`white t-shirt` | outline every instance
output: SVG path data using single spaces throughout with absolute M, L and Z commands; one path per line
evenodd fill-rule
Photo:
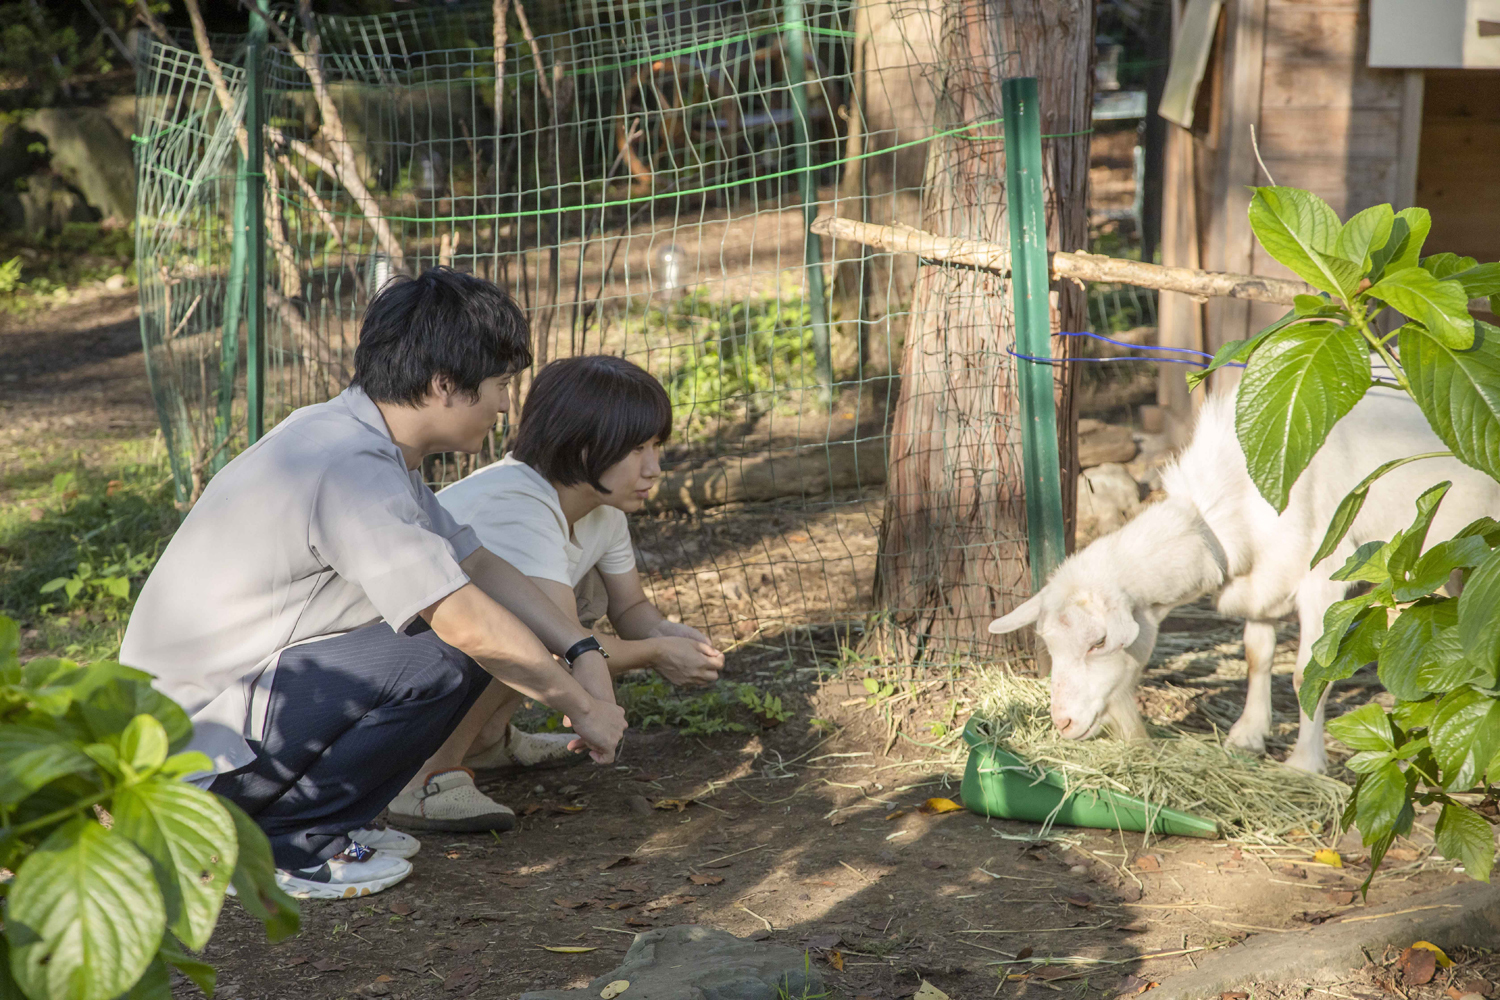
M 535 469 L 509 455 L 438 492 L 437 499 L 458 523 L 472 527 L 483 546 L 528 576 L 558 582 L 573 589 L 595 565 L 604 574 L 619 574 L 636 568 L 626 514 L 615 507 L 600 506 L 574 523 L 571 537 L 556 489 Z

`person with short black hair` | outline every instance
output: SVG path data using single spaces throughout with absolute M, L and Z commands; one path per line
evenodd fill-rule
M 694 687 L 715 681 L 724 657 L 699 630 L 666 619 L 645 594 L 635 563 L 626 515 L 641 509 L 661 473 L 659 450 L 672 433 L 672 405 L 662 385 L 644 369 L 622 358 L 599 355 L 553 361 L 536 376 L 522 410 L 513 449 L 503 459 L 438 492 L 438 499 L 455 519 L 471 525 L 484 545 L 526 575 L 582 628 L 607 614 L 617 636 L 598 636 L 614 676 L 637 668 L 652 668 L 674 684 Z M 480 730 L 463 763 L 474 768 L 538 764 L 564 756 L 561 737 L 520 732 L 509 721 L 520 699 L 510 697 Z
M 394 829 L 374 829 L 371 821 L 404 790 L 431 823 L 450 829 L 509 829 L 515 817 L 476 790 L 471 773 L 455 765 L 507 692 L 519 692 L 565 713 L 575 734 L 569 745 L 609 763 L 626 730 L 606 665 L 577 623 L 444 510 L 421 479 L 423 457 L 447 451 L 476 452 L 508 402 L 508 382 L 531 362 L 526 319 L 511 298 L 490 282 L 438 267 L 413 279 L 400 277 L 379 291 L 366 309 L 351 386 L 334 399 L 296 410 L 217 473 L 175 534 L 144 586 L 123 639 L 120 661 L 155 674 L 157 688 L 184 706 L 196 726 L 189 748 L 206 754 L 212 769 L 195 779 L 247 811 L 269 837 L 281 884 L 296 897 L 339 898 L 377 893 L 409 875 L 417 839 Z M 553 653 L 566 653 L 572 672 L 557 665 Z

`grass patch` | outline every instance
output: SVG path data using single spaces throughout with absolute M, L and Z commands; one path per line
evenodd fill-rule
M 80 452 L 38 454 L 17 473 L 0 482 L 0 611 L 20 622 L 24 650 L 53 651 L 84 661 L 113 656 L 118 649 L 130 608 L 151 567 L 179 522 L 164 456 L 149 441 L 101 442 L 87 465 Z
M 981 733 L 994 744 L 1060 775 L 1069 791 L 1106 789 L 1135 796 L 1151 804 L 1202 815 L 1218 821 L 1233 837 L 1271 843 L 1302 837 L 1319 838 L 1334 829 L 1351 789 L 1335 779 L 1286 768 L 1278 763 L 1227 751 L 1219 738 L 1151 725 L 1151 741 L 1124 741 L 1106 738 L 1078 741 L 1062 739 L 1050 720 L 1048 682 L 995 670 L 985 680 L 986 693 L 977 707 Z

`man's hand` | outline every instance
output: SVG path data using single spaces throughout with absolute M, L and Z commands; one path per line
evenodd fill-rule
M 605 764 L 612 763 L 627 728 L 624 710 L 617 705 L 592 699 L 584 713 L 564 717 L 564 725 L 574 730 L 579 737 L 568 744 L 568 749 L 576 751 L 588 750 L 595 763 Z
M 659 653 L 654 665 L 657 671 L 672 684 L 687 687 L 706 686 L 716 681 L 724 663 L 724 655 L 706 642 L 682 637 L 665 637 L 653 640 L 659 646 Z
M 712 642 L 705 634 L 694 628 L 685 624 L 662 619 L 650 630 L 649 637 L 669 637 L 674 636 L 693 640 L 712 647 Z

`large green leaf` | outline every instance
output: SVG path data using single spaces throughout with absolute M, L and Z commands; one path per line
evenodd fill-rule
M 86 698 L 80 698 L 79 705 L 84 718 L 97 740 L 103 740 L 120 733 L 138 714 L 152 715 L 162 724 L 169 738 L 171 749 L 178 749 L 192 737 L 192 723 L 182 708 L 147 682 L 131 678 L 113 678 L 91 691 Z
M 1356 824 L 1368 840 L 1370 834 L 1386 830 L 1395 824 L 1397 818 L 1408 803 L 1408 776 L 1395 761 L 1391 761 L 1359 777 L 1356 805 Z
M 132 719 L 121 734 L 119 752 L 120 758 L 138 773 L 153 771 L 161 767 L 167 757 L 169 741 L 165 728 L 154 716 L 143 714 Z
M 1396 212 L 1396 222 L 1393 228 L 1393 237 L 1398 229 L 1404 225 L 1406 232 L 1403 240 L 1394 248 L 1395 252 L 1383 269 L 1385 274 L 1395 273 L 1405 269 L 1418 266 L 1422 250 L 1432 225 L 1430 212 L 1426 209 L 1413 207 Z
M 207 997 L 212 998 L 215 992 L 217 973 L 213 966 L 187 955 L 175 947 L 164 943 L 160 951 L 161 957 L 193 982 Z
M 1398 697 L 1421 697 L 1428 693 L 1447 694 L 1470 684 L 1485 686 L 1494 680 L 1488 671 L 1470 661 L 1464 654 L 1457 628 L 1441 629 L 1432 642 L 1423 648 L 1416 680 L 1419 693 L 1413 694 L 1391 692 Z
M 1341 501 L 1337 508 L 1322 542 L 1310 563 L 1311 569 L 1332 553 L 1359 515 L 1373 483 L 1394 469 L 1422 459 L 1449 456 L 1449 452 L 1420 454 L 1392 460 L 1382 464 L 1362 480 Z
M 1491 670 L 1500 664 L 1500 550 L 1496 550 L 1468 576 L 1457 603 L 1457 630 L 1465 655 L 1477 666 Z
M 1436 847 L 1444 857 L 1461 862 L 1466 872 L 1476 879 L 1488 882 L 1495 858 L 1495 831 L 1479 813 L 1457 803 L 1447 802 L 1443 806 L 1434 830 Z
M 1264 498 L 1279 512 L 1285 509 L 1292 486 L 1323 443 L 1334 424 L 1351 410 L 1371 384 L 1370 361 L 1365 343 L 1356 331 L 1324 323 L 1286 329 L 1270 336 L 1252 358 L 1239 389 L 1237 399 L 1236 429 L 1252 478 Z
M 1475 334 L 1474 320 L 1468 309 L 1468 297 L 1462 285 L 1454 280 L 1439 280 L 1423 268 L 1417 267 L 1390 274 L 1367 290 L 1367 294 L 1382 301 L 1424 326 L 1434 338 L 1454 350 L 1466 350 L 1472 346 Z
M 1353 271 L 1356 286 L 1359 279 L 1358 266 L 1335 257 L 1335 249 L 1342 226 L 1332 208 L 1316 195 L 1300 189 L 1280 187 L 1260 187 L 1254 189 L 1249 209 L 1249 220 L 1255 236 L 1270 255 L 1314 287 L 1345 300 L 1352 296 L 1352 288 L 1348 286 L 1349 272 Z
M 1408 732 L 1427 728 L 1435 714 L 1437 703 L 1436 699 L 1428 697 L 1417 701 L 1398 701 L 1391 713 L 1397 724 Z M 1392 640 L 1388 639 L 1387 647 Z
M 1451 539 L 1434 545 L 1420 556 L 1415 566 L 1405 573 L 1401 583 L 1394 588 L 1395 600 L 1402 603 L 1413 601 L 1433 593 L 1447 582 L 1455 569 L 1469 568 L 1477 565 L 1490 554 L 1491 548 L 1483 538 L 1470 536 Z
M 1417 513 L 1411 525 L 1400 533 L 1399 541 L 1394 540 L 1387 562 L 1387 570 L 1394 581 L 1405 581 L 1418 560 L 1425 544 L 1427 533 L 1441 503 L 1451 486 L 1451 481 L 1444 481 L 1425 490 L 1416 500 Z
M 1366 209 L 1352 216 L 1343 226 L 1334 245 L 1334 254 L 1359 265 L 1362 271 L 1369 269 L 1371 252 L 1386 245 L 1391 235 L 1395 217 L 1392 207 L 1388 204 L 1379 204 Z
M 9 893 L 6 932 L 11 944 L 12 973 L 29 996 L 51 1000 L 111 1000 L 128 990 L 145 972 L 162 939 L 166 919 L 163 901 L 147 859 L 129 840 L 89 819 L 77 818 L 52 833 L 19 867 Z
M 171 979 L 170 972 L 163 958 L 159 956 L 150 963 L 142 977 L 122 1000 L 172 1000 Z
M 296 934 L 300 923 L 300 916 L 296 900 L 285 893 L 276 883 L 274 862 L 269 844 L 263 832 L 247 814 L 231 801 L 221 796 L 215 796 L 232 818 L 238 842 L 238 857 L 232 880 L 239 902 L 249 914 L 262 922 L 270 940 L 274 942 Z
M 233 818 L 214 796 L 191 785 L 167 779 L 152 779 L 119 789 L 113 801 L 114 830 L 131 839 L 152 860 L 166 903 L 170 930 L 192 949 L 205 947 L 214 928 L 238 858 L 238 844 Z
M 1220 347 L 1211 360 L 1202 370 L 1191 372 L 1186 376 L 1190 391 L 1195 388 L 1211 373 L 1227 364 L 1245 362 L 1268 336 L 1295 324 L 1307 322 L 1294 310 L 1289 312 L 1248 339 L 1231 341 Z
M 1353 582 L 1360 581 L 1378 584 L 1389 584 L 1390 576 L 1387 566 L 1390 555 L 1402 537 L 1399 532 L 1389 543 L 1373 540 L 1360 545 L 1348 558 L 1345 563 L 1330 575 L 1333 580 Z
M 1500 263 L 1493 262 L 1477 265 L 1450 275 L 1461 283 L 1470 298 L 1486 298 L 1491 296 L 1500 295 Z
M 1444 788 L 1453 791 L 1468 790 L 1500 749 L 1500 699 L 1466 687 L 1442 698 L 1428 731 L 1434 755 L 1441 769 Z
M 18 658 L 20 630 L 17 622 L 6 616 L 0 614 L 0 668 L 7 668 L 15 665 Z
M 1419 680 L 1422 669 L 1433 664 L 1432 652 L 1433 644 L 1440 633 L 1454 625 L 1457 619 L 1456 602 L 1449 600 L 1420 602 L 1404 609 L 1390 626 L 1380 653 L 1379 672 L 1382 682 L 1402 702 L 1421 700 L 1426 693 Z
M 1383 616 L 1383 608 L 1370 609 L 1368 596 L 1360 596 L 1335 603 L 1325 613 L 1323 631 L 1313 647 L 1310 661 L 1305 668 L 1298 697 L 1307 715 L 1312 715 L 1329 683 L 1350 677 L 1366 661 L 1354 662 L 1354 656 L 1343 656 L 1343 645 L 1351 639 L 1356 622 L 1364 623 L 1374 611 Z
M 1434 431 L 1461 461 L 1500 480 L 1500 330 L 1483 322 L 1476 322 L 1478 333 L 1472 350 L 1458 351 L 1448 347 L 1421 328 L 1410 324 L 1400 328 L 1399 353 L 1414 396 Z
M 39 788 L 64 775 L 87 772 L 93 768 L 93 762 L 69 740 L 52 730 L 25 725 L 0 725 L 0 805 L 13 807 Z
M 1369 703 L 1353 711 L 1328 721 L 1327 728 L 1328 733 L 1355 751 L 1390 751 L 1395 749 L 1395 737 L 1389 716 L 1379 704 Z

